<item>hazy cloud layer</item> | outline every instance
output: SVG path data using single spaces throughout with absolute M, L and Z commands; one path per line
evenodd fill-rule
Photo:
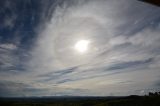
M 19 37 L 21 32 L 17 32 L 12 43 L 4 42 L 6 43 L 0 43 L 0 80 L 2 80 L 0 84 L 5 84 L 5 86 L 0 88 L 4 92 L 6 87 L 11 86 L 11 88 L 5 91 L 9 91 L 22 89 L 22 92 L 17 96 L 32 96 L 67 95 L 97 95 L 101 96 L 110 95 L 117 95 L 144 94 L 150 91 L 155 90 L 153 91 L 159 90 L 160 73 L 159 69 L 160 57 L 160 8 L 152 5 L 137 1 L 129 0 L 76 0 L 78 1 L 73 0 L 57 1 L 42 0 L 38 3 L 39 9 L 30 8 L 37 4 L 35 2 L 31 3 L 31 1 L 27 3 L 33 5 L 29 8 L 26 5 L 26 9 L 31 9 L 30 12 L 33 19 L 28 22 L 32 22 L 32 33 L 28 32 L 23 33 L 23 35 L 32 34 L 29 36 Z M 87 53 L 81 54 L 74 50 L 74 46 L 76 42 L 83 39 L 89 40 L 90 44 Z M 7 20 L 2 27 L 7 27 L 11 30 L 17 23 L 12 21 L 20 19 L 15 16 L 12 20 L 5 18 Z M 9 95 L 14 96 L 12 93 L 4 95 L 1 91 L 1 96 L 5 96 Z M 10 67 L 15 67 L 13 72 L 7 72 L 12 69 Z M 0 41 L 4 40 L 3 35 L 2 38 L 0 36 Z M 39 11 L 38 15 L 32 15 Z M 37 19 L 38 21 L 33 21 Z M 38 23 L 34 25 L 33 23 Z

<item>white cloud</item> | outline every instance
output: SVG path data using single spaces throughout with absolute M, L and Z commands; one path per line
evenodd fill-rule
M 5 49 L 13 50 L 17 49 L 17 46 L 13 44 L 9 43 L 4 43 L 6 44 L 0 44 L 0 48 Z
M 48 82 L 45 82 L 46 85 L 52 83 L 61 88 L 80 89 L 84 88 L 93 91 L 91 95 L 95 95 L 103 91 L 105 95 L 112 92 L 123 92 L 127 91 L 132 88 L 132 90 L 137 89 L 143 89 L 143 87 L 149 87 L 149 83 L 157 79 L 154 73 L 157 73 L 157 70 L 153 70 L 151 69 L 147 71 L 146 69 L 147 65 L 143 65 L 138 68 L 121 69 L 122 73 L 120 74 L 115 74 L 106 69 L 108 68 L 116 63 L 127 62 L 142 61 L 142 62 L 150 58 L 154 58 L 156 56 L 150 52 L 151 50 L 159 46 L 158 42 L 160 37 L 158 36 L 160 32 L 157 30 L 153 30 L 149 28 L 144 28 L 142 31 L 137 29 L 145 26 L 142 25 L 147 25 L 151 21 L 155 19 L 147 13 L 153 9 L 154 9 L 153 13 L 157 12 L 156 7 L 150 7 L 147 5 L 142 4 L 137 1 L 131 1 L 123 0 L 120 2 L 108 0 L 104 0 L 100 1 L 90 1 L 74 2 L 75 4 L 68 6 L 66 3 L 62 6 L 57 7 L 50 22 L 46 24 L 46 28 L 41 32 L 33 49 L 32 54 L 32 58 L 29 65 L 33 76 L 37 76 L 52 72 L 56 72 L 63 69 L 64 70 L 74 66 L 79 67 L 72 71 L 74 72 L 59 76 L 53 75 L 53 78 L 58 77 L 52 81 L 52 75 L 50 76 Z M 83 39 L 89 39 L 91 42 L 91 49 L 88 54 L 80 55 L 76 54 L 72 49 L 76 41 Z M 125 83 L 120 83 L 127 80 L 134 82 L 127 84 Z M 61 83 L 56 83 L 64 80 L 67 82 Z M 41 78 L 34 77 L 40 82 Z M 144 76 L 149 77 L 148 81 Z M 151 74 L 150 70 L 155 71 Z M 145 78 L 142 81 L 141 77 Z M 93 85 L 91 86 L 85 86 L 87 85 Z M 104 91 L 107 89 L 107 92 Z M 155 18 L 157 17 L 155 14 Z
M 27 65 L 27 72 L 18 76 L 19 77 L 13 76 L 14 80 L 20 80 L 24 83 L 33 83 L 32 86 L 36 88 L 49 89 L 51 93 L 60 93 L 65 94 L 65 92 L 71 94 L 87 94 L 86 90 L 89 90 L 88 95 L 109 95 L 114 92 L 117 95 L 129 94 L 128 92 L 136 90 L 143 90 L 145 87 L 150 88 L 154 82 L 158 80 L 159 72 L 157 66 L 152 64 L 159 63 L 157 48 L 160 46 L 158 42 L 160 38 L 158 29 L 153 29 L 148 27 L 150 22 L 155 20 L 160 15 L 154 15 L 160 11 L 156 8 L 136 1 L 120 0 L 122 2 L 110 0 L 91 0 L 87 1 L 67 1 L 62 5 L 56 7 L 54 13 L 50 12 L 51 20 L 45 23 L 45 28 L 39 31 L 38 37 L 31 51 L 31 55 L 30 60 Z M 73 48 L 76 42 L 76 41 L 83 39 L 91 40 L 90 49 L 86 54 L 80 55 L 75 52 Z M 125 64 L 123 67 L 116 70 L 109 70 L 109 68 L 121 63 L 135 63 L 137 62 L 141 64 L 135 65 L 125 68 Z M 17 47 L 12 44 L 1 44 L 0 47 L 11 50 L 15 50 Z M 151 57 L 151 62 L 146 63 Z M 66 71 L 71 70 L 70 73 Z
M 4 44 L 0 44 L 0 72 L 2 73 L 3 72 L 7 72 L 12 69 L 14 69 L 16 64 L 19 62 L 18 59 L 17 55 L 16 55 L 13 53 L 17 50 L 17 46 L 13 44 L 9 43 L 2 43 Z

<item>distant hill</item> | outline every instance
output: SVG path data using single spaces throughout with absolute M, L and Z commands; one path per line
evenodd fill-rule
M 47 97 L 40 97 L 16 98 L 0 98 L 0 106 L 160 106 L 160 92 L 156 92 L 154 93 L 149 93 L 148 95 L 142 96 L 134 95 L 123 97 L 103 97 L 96 97 L 86 96 L 88 97 L 80 96 L 71 96 Z

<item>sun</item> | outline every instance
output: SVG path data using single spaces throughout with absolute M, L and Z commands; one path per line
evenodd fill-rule
M 76 42 L 75 47 L 74 45 L 75 50 L 81 53 L 83 53 L 87 52 L 89 43 L 90 43 L 89 40 L 78 40 L 80 41 Z

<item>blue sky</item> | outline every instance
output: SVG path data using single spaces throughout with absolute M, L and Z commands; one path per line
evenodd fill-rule
M 142 95 L 160 90 L 160 42 L 160 8 L 156 6 L 137 1 L 129 0 L 51 0 L 2 0 L 0 3 L 0 78 L 0 96 L 7 97 L 45 96 L 62 96 L 66 95 L 75 96 L 118 96 L 135 94 Z M 79 52 L 75 45 L 80 41 L 87 41 L 86 50 L 82 52 Z

